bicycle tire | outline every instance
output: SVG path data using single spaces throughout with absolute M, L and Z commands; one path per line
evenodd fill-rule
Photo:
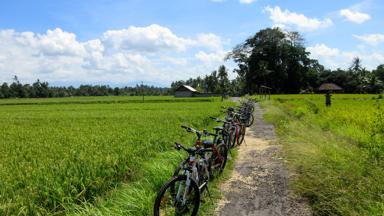
M 246 126 L 249 127 L 253 124 L 254 120 L 254 117 L 252 113 L 249 117 L 248 121 L 247 122 Z
M 222 138 L 224 143 L 227 147 L 227 149 L 230 149 L 231 145 L 230 144 L 231 139 L 231 135 L 230 133 L 232 132 L 227 132 L 227 133 L 222 135 Z
M 229 144 L 229 149 L 231 149 L 235 147 L 236 141 L 236 128 L 231 128 L 230 134 L 229 137 L 230 135 Z
M 190 179 L 190 188 L 187 190 L 191 190 L 188 193 L 193 195 L 192 202 L 188 203 L 194 206 L 190 209 L 186 206 L 176 206 L 182 202 L 171 198 L 176 195 L 176 192 L 171 190 L 173 189 L 176 183 L 180 183 L 185 182 L 186 184 L 187 179 L 187 175 L 179 175 L 174 177 L 173 177 L 163 185 L 159 191 L 155 200 L 154 207 L 154 216 L 173 215 L 187 215 L 196 216 L 199 209 L 200 203 L 200 194 L 199 187 L 193 179 Z M 166 204 L 169 204 L 175 208 L 175 209 L 172 213 L 172 209 L 170 210 L 170 214 L 166 214 L 169 212 L 165 212 L 159 209 L 163 208 Z M 169 189 L 170 194 L 170 198 L 167 193 Z
M 240 127 L 239 138 L 238 136 L 237 145 L 239 145 L 239 146 L 243 143 L 245 136 L 245 126 L 241 126 L 243 127 Z

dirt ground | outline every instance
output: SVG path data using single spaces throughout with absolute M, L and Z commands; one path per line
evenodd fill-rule
M 255 121 L 253 125 L 248 130 L 245 139 L 245 141 L 239 149 L 237 158 L 234 165 L 234 169 L 229 180 L 223 183 L 221 187 L 223 198 L 219 203 L 218 207 L 214 213 L 219 216 L 236 216 L 251 215 L 264 216 L 271 215 L 275 216 L 286 215 L 304 216 L 311 215 L 311 211 L 306 202 L 294 197 L 288 187 L 289 174 L 285 166 L 284 160 L 281 156 L 281 147 L 275 143 L 275 133 L 273 125 L 263 122 L 262 111 L 257 103 L 254 111 Z

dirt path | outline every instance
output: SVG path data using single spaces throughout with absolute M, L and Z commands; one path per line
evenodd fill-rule
M 280 157 L 281 146 L 275 144 L 275 133 L 273 125 L 268 124 L 263 121 L 262 111 L 257 103 L 255 106 L 255 123 L 248 129 L 245 140 L 246 142 L 240 147 L 237 159 L 234 165 L 234 169 L 229 180 L 222 185 L 223 197 L 216 211 L 216 215 L 221 216 L 232 216 L 255 215 L 259 216 L 276 215 L 311 215 L 310 209 L 306 203 L 293 198 L 288 189 L 288 173 L 285 167 L 284 160 Z

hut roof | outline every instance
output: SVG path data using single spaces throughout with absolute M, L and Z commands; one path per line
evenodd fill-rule
M 323 83 L 319 88 L 320 91 L 342 91 L 343 89 L 339 86 L 333 83 Z
M 176 90 L 177 91 L 187 90 L 193 92 L 199 92 L 197 90 L 192 87 L 188 85 L 183 85 L 179 86 Z

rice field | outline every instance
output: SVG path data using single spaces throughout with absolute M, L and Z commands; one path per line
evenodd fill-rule
M 174 141 L 191 142 L 191 137 L 186 135 L 180 128 L 181 123 L 199 128 L 207 127 L 211 122 L 208 116 L 218 116 L 222 102 L 215 98 L 179 99 L 168 97 L 149 97 L 145 103 L 134 102 L 130 104 L 130 100 L 138 100 L 142 98 L 104 97 L 88 98 L 20 99 L 0 100 L 0 215 L 30 215 L 65 214 L 79 206 L 95 202 L 115 188 L 122 184 L 140 184 L 144 181 L 154 181 L 149 184 L 157 186 L 164 182 L 164 178 L 154 179 L 145 178 L 148 172 L 170 171 L 181 156 L 172 153 Z M 136 199 L 131 197 L 129 201 L 140 206 L 140 196 Z M 147 210 L 141 208 L 141 214 Z M 140 215 L 133 211 L 132 215 Z M 172 166 L 166 165 L 170 162 Z

